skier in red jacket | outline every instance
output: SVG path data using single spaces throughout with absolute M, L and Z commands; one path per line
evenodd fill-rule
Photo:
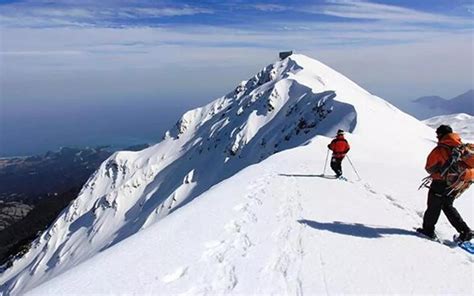
M 333 152 L 331 160 L 331 167 L 336 174 L 337 179 L 342 176 L 342 161 L 350 149 L 350 145 L 344 137 L 344 131 L 340 129 L 337 132 L 336 138 L 332 140 L 330 144 L 328 145 L 328 149 Z

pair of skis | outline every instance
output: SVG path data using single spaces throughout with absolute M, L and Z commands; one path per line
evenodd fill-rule
M 321 174 L 316 176 L 328 179 L 334 179 L 346 181 L 350 181 L 346 178 L 347 177 L 341 176 L 338 177 L 334 175 L 329 175 Z

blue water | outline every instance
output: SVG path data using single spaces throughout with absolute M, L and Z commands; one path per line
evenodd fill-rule
M 0 157 L 21 156 L 39 154 L 64 146 L 75 147 L 94 147 L 100 145 L 111 145 L 115 147 L 125 147 L 145 143 L 155 143 L 160 141 L 165 131 L 172 127 L 184 112 L 200 103 L 194 102 L 182 102 L 168 103 L 148 101 L 144 102 L 137 102 L 129 101 L 120 103 L 115 102 L 96 104 L 85 104 L 57 105 L 48 107 L 31 105 L 10 107 L 3 105 L 0 115 Z

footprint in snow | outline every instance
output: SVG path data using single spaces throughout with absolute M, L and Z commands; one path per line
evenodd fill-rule
M 247 203 L 244 203 L 236 205 L 233 209 L 236 211 L 244 211 L 248 208 L 248 204 Z
M 366 184 L 364 184 L 365 189 L 371 193 L 373 194 L 377 194 L 378 193 L 374 190 L 373 189 L 367 182 Z
M 229 233 L 240 233 L 242 226 L 240 224 L 233 220 L 229 221 L 224 227 L 225 230 Z
M 176 271 L 163 277 L 161 280 L 162 282 L 167 283 L 167 284 L 175 281 L 183 277 L 186 273 L 188 269 L 188 267 L 179 267 Z
M 209 241 L 204 244 L 206 248 L 210 249 L 211 248 L 215 248 L 224 243 L 224 241 L 221 241 L 215 240 L 213 241 Z

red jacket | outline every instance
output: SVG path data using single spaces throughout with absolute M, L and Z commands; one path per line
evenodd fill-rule
M 350 149 L 350 146 L 346 139 L 345 139 L 343 135 L 337 135 L 335 139 L 334 138 L 328 146 L 328 147 L 332 152 L 333 150 L 333 157 L 336 158 L 344 158 L 347 153 Z
M 441 138 L 438 142 L 438 146 L 433 149 L 428 156 L 425 167 L 426 171 L 430 174 L 433 180 L 442 180 L 441 171 L 444 165 L 449 159 L 451 155 L 451 149 L 458 146 L 462 143 L 460 138 L 458 134 L 454 133 L 449 133 Z

